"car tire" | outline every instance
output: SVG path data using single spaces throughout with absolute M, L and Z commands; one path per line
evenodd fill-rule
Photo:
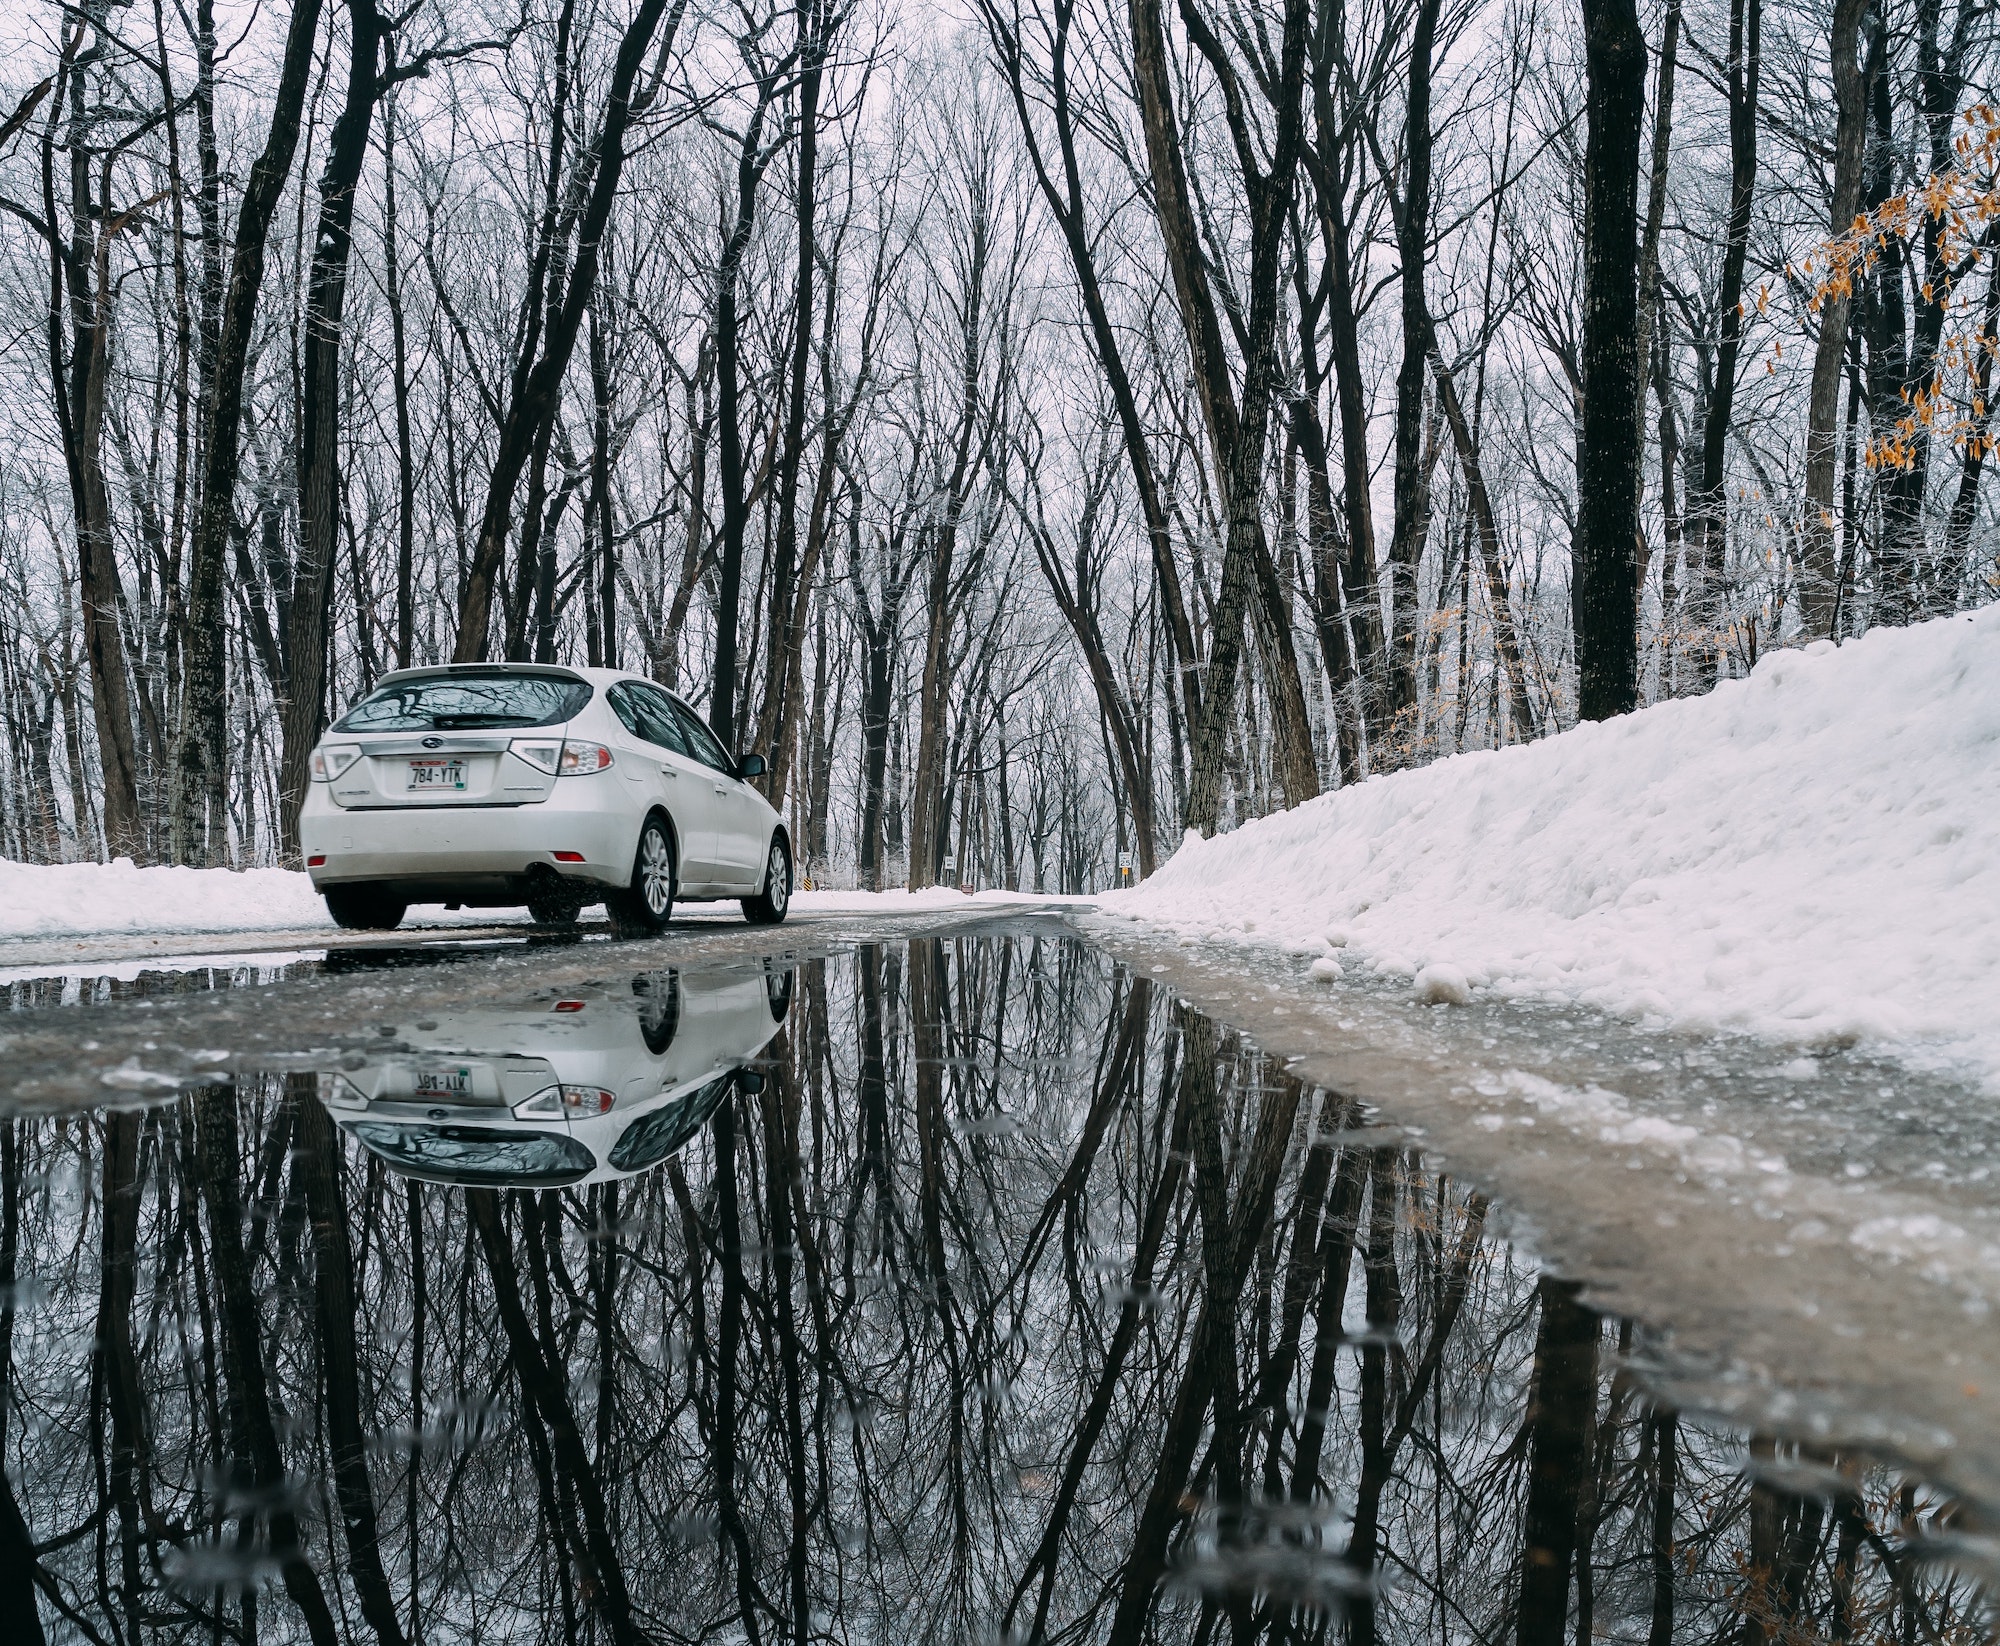
M 784 921 L 789 908 L 792 869 L 789 851 L 782 837 L 774 835 L 767 857 L 763 887 L 755 897 L 742 899 L 741 906 L 746 920 L 753 924 L 774 925 Z
M 789 1013 L 793 998 L 795 973 L 791 970 L 779 971 L 766 969 L 765 978 L 767 1004 L 774 1022 L 783 1022 Z
M 629 884 L 606 899 L 615 932 L 622 936 L 650 936 L 665 930 L 671 918 L 677 868 L 671 834 L 662 818 L 651 815 L 641 829 Z
M 386 892 L 374 886 L 328 887 L 323 894 L 330 915 L 339 927 L 352 930 L 392 930 L 399 926 L 407 911 L 407 904 L 396 900 Z
M 671 970 L 634 978 L 632 986 L 638 1001 L 638 1014 L 644 1043 L 649 1054 L 661 1057 L 670 1049 L 679 1027 L 681 1016 L 681 992 L 678 974 Z

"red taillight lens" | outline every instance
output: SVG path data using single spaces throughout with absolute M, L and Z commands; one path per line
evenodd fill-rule
M 584 854 L 572 851 L 556 851 L 551 854 L 556 862 L 581 864 L 586 861 Z
M 596 1115 L 609 1112 L 615 1104 L 615 1094 L 610 1091 L 591 1087 L 564 1085 L 561 1089 L 562 1102 L 566 1111 L 573 1115 Z
M 565 1118 L 582 1118 L 609 1113 L 615 1105 L 616 1095 L 609 1090 L 586 1086 L 563 1085 L 546 1087 L 531 1098 L 513 1106 L 512 1114 L 521 1119 L 553 1118 L 559 1115 Z
M 612 751 L 600 744 L 565 740 L 560 757 L 559 775 L 580 775 L 598 772 L 610 768 L 613 762 Z
M 325 854 L 314 854 L 305 859 L 308 868 L 323 866 L 327 860 Z
M 559 1013 L 572 1013 L 584 1010 L 586 1002 L 579 1000 L 563 1000 L 555 1003 L 553 1010 Z

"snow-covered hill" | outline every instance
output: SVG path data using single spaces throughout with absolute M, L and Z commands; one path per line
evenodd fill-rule
M 1738 1028 L 1813 1047 L 1868 1042 L 1923 1063 L 1960 1066 L 2000 1092 L 2000 606 L 1976 613 L 1766 656 L 1748 679 L 1527 746 L 1469 754 L 1362 784 L 1208 841 L 1190 840 L 1150 882 L 1099 909 L 1188 934 L 1318 956 L 1311 972 L 1329 985 L 1360 967 L 1411 978 L 1430 999 L 1483 992 L 1562 999 L 1693 1029 Z

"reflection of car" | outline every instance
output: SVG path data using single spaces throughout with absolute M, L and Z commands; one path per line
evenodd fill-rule
M 508 663 L 407 670 L 389 674 L 328 731 L 315 752 L 299 829 L 308 872 L 339 925 L 369 929 L 393 929 L 413 901 L 480 907 L 526 905 L 540 924 L 568 924 L 588 904 L 604 901 L 621 927 L 650 933 L 666 925 L 674 900 L 738 899 L 752 922 L 781 922 L 789 905 L 792 865 L 787 831 L 768 801 L 746 781 L 767 770 L 761 756 L 734 757 L 689 706 L 648 680 L 612 671 Z
M 405 1048 L 320 1079 L 320 1096 L 342 1126 L 393 1169 L 425 1180 L 471 1186 L 548 1187 L 621 1179 L 653 1168 L 695 1135 L 734 1084 L 762 1078 L 740 1069 L 772 1039 L 790 1006 L 790 974 L 748 967 L 732 971 L 656 972 L 632 979 L 631 993 L 591 988 L 529 1004 L 440 1016 Z

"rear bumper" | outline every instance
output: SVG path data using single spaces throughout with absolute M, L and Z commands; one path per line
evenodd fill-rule
M 623 798 L 623 789 L 592 777 L 561 779 L 548 800 L 522 806 L 446 806 L 352 811 L 333 806 L 324 784 L 314 784 L 299 818 L 301 846 L 315 890 L 351 883 L 399 883 L 410 891 L 410 901 L 451 900 L 513 902 L 525 897 L 530 882 L 554 875 L 603 888 L 620 887 L 629 882 L 640 820 L 605 804 Z M 556 852 L 579 854 L 582 861 L 556 862 Z

